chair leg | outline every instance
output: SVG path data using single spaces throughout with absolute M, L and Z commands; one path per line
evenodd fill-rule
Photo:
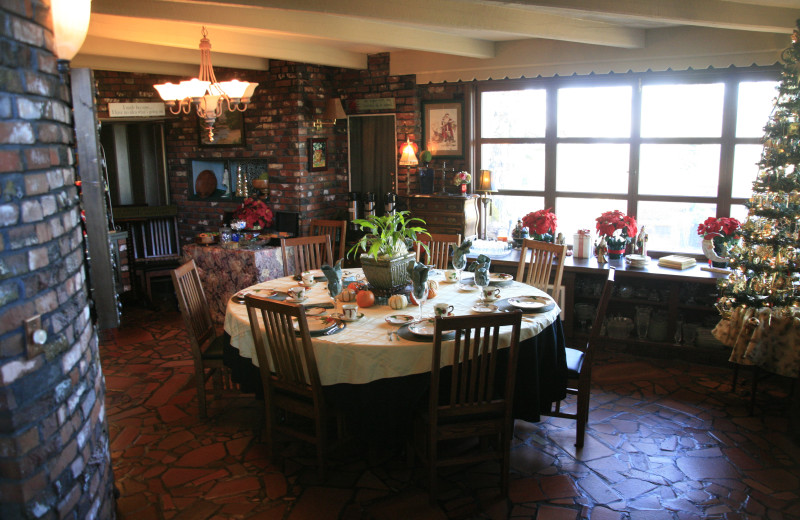
M 205 371 L 201 363 L 195 362 L 195 374 L 198 397 L 198 404 L 199 414 L 201 418 L 207 418 L 205 384 Z

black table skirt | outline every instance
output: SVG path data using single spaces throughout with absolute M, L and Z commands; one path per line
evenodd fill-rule
M 347 418 L 349 433 L 366 440 L 396 443 L 404 439 L 413 411 L 425 402 L 431 375 L 426 373 L 378 380 L 365 384 L 339 384 L 322 387 L 326 400 L 343 412 Z M 540 411 L 548 409 L 551 403 L 566 398 L 566 363 L 562 322 L 558 320 L 534 337 L 522 342 L 519 352 L 514 401 L 514 417 L 530 422 L 540 421 Z M 257 398 L 263 399 L 259 369 L 253 365 L 250 359 L 239 356 L 237 349 L 228 345 L 224 352 L 224 364 L 231 369 L 233 381 L 241 386 L 243 391 L 256 394 Z M 442 384 L 447 384 L 447 368 L 442 374 Z M 497 365 L 505 367 L 506 363 L 500 358 Z M 498 382 L 502 383 L 503 378 L 498 376 Z

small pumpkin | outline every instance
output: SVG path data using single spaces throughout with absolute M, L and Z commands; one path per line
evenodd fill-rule
M 426 283 L 428 283 L 428 291 L 429 293 L 427 298 L 432 299 L 436 297 L 438 293 L 439 287 L 438 281 L 432 280 L 430 280 Z
M 343 302 L 351 302 L 355 301 L 356 297 L 356 291 L 349 288 L 345 288 L 340 294 L 340 300 Z
M 402 294 L 396 294 L 389 297 L 388 302 L 389 305 L 392 309 L 399 310 L 405 309 L 408 305 L 408 300 L 406 296 Z

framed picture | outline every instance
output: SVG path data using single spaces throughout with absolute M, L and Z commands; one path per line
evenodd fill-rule
M 240 146 L 244 145 L 245 131 L 244 133 L 243 113 L 239 111 L 228 111 L 226 106 L 224 106 L 222 112 L 213 125 L 213 129 L 214 141 L 209 140 L 208 132 L 204 127 L 204 123 L 202 119 L 198 118 L 198 123 L 201 146 Z
M 327 140 L 323 138 L 309 138 L 308 151 L 309 163 L 308 167 L 309 171 L 322 171 L 327 169 Z
M 192 171 L 191 174 L 191 183 L 190 187 L 193 191 L 190 198 L 200 199 L 224 197 L 226 194 L 230 197 L 235 187 L 231 185 L 231 175 L 227 167 L 227 162 L 223 161 L 203 160 L 191 160 Z
M 423 138 L 425 149 L 430 151 L 433 157 L 443 157 L 462 158 L 464 154 L 464 134 L 465 130 L 464 117 L 464 105 L 462 101 L 437 101 L 433 102 L 423 102 L 422 118 L 423 122 Z

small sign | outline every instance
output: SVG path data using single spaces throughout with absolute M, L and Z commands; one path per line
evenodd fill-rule
M 394 111 L 396 107 L 395 98 L 370 98 L 368 99 L 359 99 L 355 100 L 355 104 L 357 111 L 361 112 L 371 110 L 383 110 Z
M 165 103 L 155 102 L 153 103 L 108 103 L 108 111 L 110 117 L 165 117 Z

